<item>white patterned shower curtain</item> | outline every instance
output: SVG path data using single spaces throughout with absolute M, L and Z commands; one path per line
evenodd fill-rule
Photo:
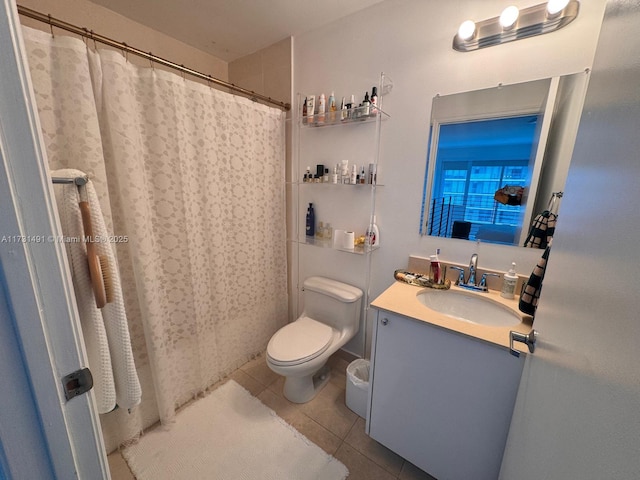
M 24 27 L 24 36 L 50 169 L 75 168 L 91 174 L 109 230 L 113 232 L 135 359 L 143 390 L 143 403 L 131 413 L 119 410 L 101 417 L 108 451 L 159 419 L 164 423 L 171 422 L 178 407 L 263 350 L 271 335 L 287 321 L 287 290 L 284 185 L 285 153 L 283 112 L 150 67 L 137 67 L 116 51 L 90 49 L 79 39 L 49 34 Z

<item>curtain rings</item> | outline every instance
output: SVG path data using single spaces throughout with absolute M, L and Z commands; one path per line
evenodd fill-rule
M 128 63 L 128 50 L 127 52 L 128 45 L 125 43 L 127 42 L 121 42 L 123 48 L 121 49 L 124 57 L 127 63 Z
M 182 64 L 180 65 L 181 69 L 181 72 L 183 80 L 184 81 L 186 81 L 186 77 L 185 72 L 186 67 Z
M 50 28 L 51 36 L 54 37 L 55 37 L 53 29 L 53 26 L 51 14 L 47 14 L 48 20 L 48 21 Z
M 153 59 L 154 57 L 151 51 L 148 54 L 149 56 L 150 67 L 154 72 L 155 70 Z

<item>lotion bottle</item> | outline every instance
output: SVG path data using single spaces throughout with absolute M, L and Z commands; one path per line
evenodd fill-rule
M 326 101 L 324 93 L 322 93 L 319 98 L 318 105 L 317 123 L 324 123 L 325 121 Z
M 379 229 L 376 223 L 376 215 L 372 215 L 372 220 L 366 232 L 365 238 L 365 242 L 367 246 L 371 247 L 375 247 L 379 246 Z
M 357 177 L 358 176 L 357 172 L 357 168 L 355 164 L 353 165 L 352 166 L 352 170 L 349 179 L 349 183 L 353 185 L 357 184 L 356 183 Z
M 516 263 L 512 261 L 511 268 L 507 273 L 503 275 L 503 280 L 501 292 L 501 297 L 508 299 L 513 299 L 515 295 L 515 289 L 518 278 L 516 271 Z

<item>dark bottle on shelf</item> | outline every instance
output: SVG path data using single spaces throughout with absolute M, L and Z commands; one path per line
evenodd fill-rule
M 313 237 L 315 234 L 315 214 L 313 204 L 309 202 L 309 206 L 307 210 L 306 219 L 306 236 Z

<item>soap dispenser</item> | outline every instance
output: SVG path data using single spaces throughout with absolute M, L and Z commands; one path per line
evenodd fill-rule
M 514 297 L 515 289 L 518 278 L 516 271 L 516 263 L 512 262 L 510 270 L 503 277 L 503 282 L 501 292 L 501 297 L 508 299 L 513 299 Z

